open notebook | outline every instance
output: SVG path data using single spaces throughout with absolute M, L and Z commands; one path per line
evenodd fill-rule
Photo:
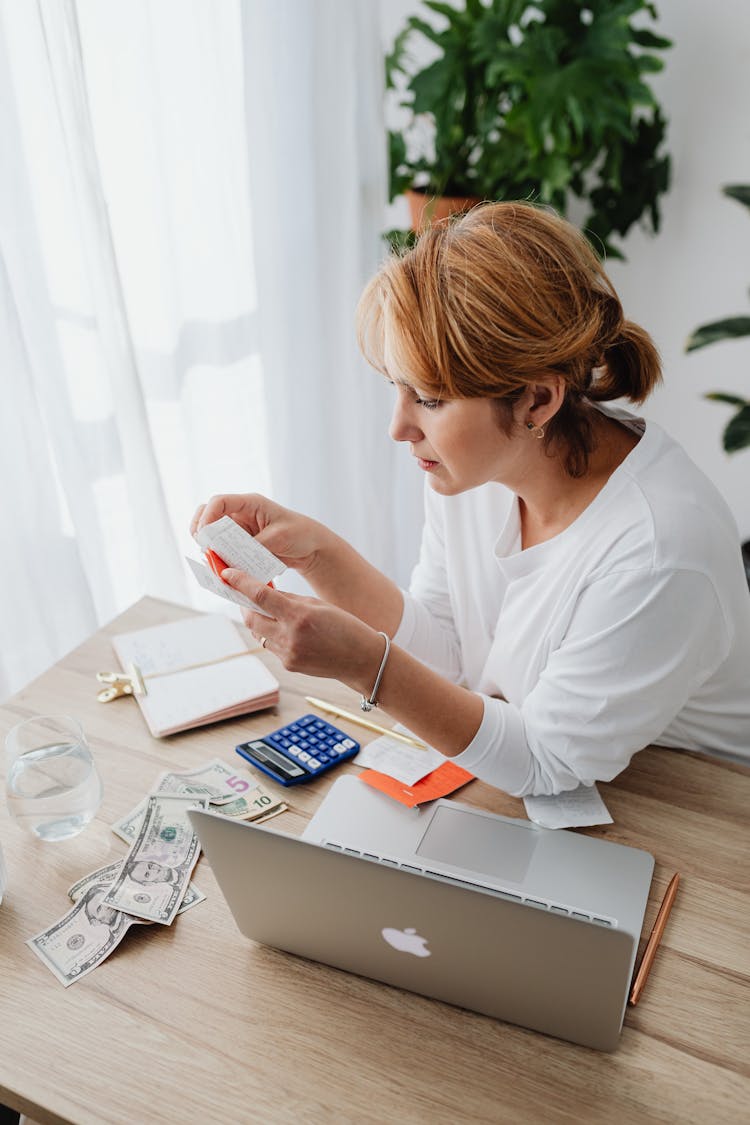
M 224 616 L 203 614 L 166 624 L 112 636 L 114 651 L 124 669 L 133 662 L 140 671 L 147 692 L 136 696 L 151 733 L 159 737 L 273 706 L 279 700 L 279 683 L 261 660 L 249 652 L 247 644 L 234 623 Z

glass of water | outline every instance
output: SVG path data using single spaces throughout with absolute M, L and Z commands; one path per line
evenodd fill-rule
M 102 800 L 102 784 L 81 725 L 74 719 L 67 716 L 41 716 L 23 721 L 11 729 L 6 738 L 6 795 L 9 811 L 19 824 L 43 840 L 58 841 L 77 835 L 95 817 Z

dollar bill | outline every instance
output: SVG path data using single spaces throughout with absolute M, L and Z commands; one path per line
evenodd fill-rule
M 176 795 L 191 794 L 206 796 L 218 812 L 237 819 L 253 820 L 270 817 L 286 810 L 287 806 L 278 798 L 273 797 L 263 787 L 232 771 L 225 763 L 216 759 L 189 773 L 163 773 L 157 780 L 152 792 L 170 792 Z M 130 845 L 138 834 L 147 805 L 147 795 L 129 812 L 111 826 L 113 832 Z
M 136 837 L 104 899 L 105 904 L 147 920 L 167 925 L 172 922 L 185 895 L 192 871 L 200 854 L 199 842 L 187 817 L 187 809 L 208 806 L 205 798 L 160 794 L 149 796 L 144 817 Z
M 68 896 L 75 902 L 88 890 L 90 886 L 96 883 L 109 886 L 115 880 L 124 860 L 118 860 L 84 876 L 73 884 L 67 891 Z M 182 914 L 187 910 L 205 900 L 206 896 L 191 882 L 188 886 L 185 896 L 176 914 Z
M 100 965 L 120 943 L 131 926 L 144 922 L 105 903 L 104 899 L 110 883 L 91 881 L 71 910 L 50 926 L 25 942 L 66 988 Z
M 191 771 L 181 772 L 168 772 L 160 776 L 153 792 L 205 795 L 214 803 L 230 801 L 237 797 L 248 794 L 257 787 L 255 782 L 235 769 L 218 759 L 214 759 Z

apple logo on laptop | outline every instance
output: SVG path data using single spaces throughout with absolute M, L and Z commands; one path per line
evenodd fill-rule
M 402 930 L 387 927 L 382 930 L 382 935 L 386 942 L 398 951 L 412 954 L 419 957 L 427 957 L 431 955 L 431 951 L 426 948 L 426 939 L 418 935 L 413 927 Z

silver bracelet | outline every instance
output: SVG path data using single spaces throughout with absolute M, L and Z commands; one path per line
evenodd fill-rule
M 385 639 L 385 650 L 369 699 L 362 695 L 360 705 L 362 711 L 368 712 L 377 706 L 377 695 L 390 651 L 391 643 L 389 636 L 383 631 L 378 634 Z

